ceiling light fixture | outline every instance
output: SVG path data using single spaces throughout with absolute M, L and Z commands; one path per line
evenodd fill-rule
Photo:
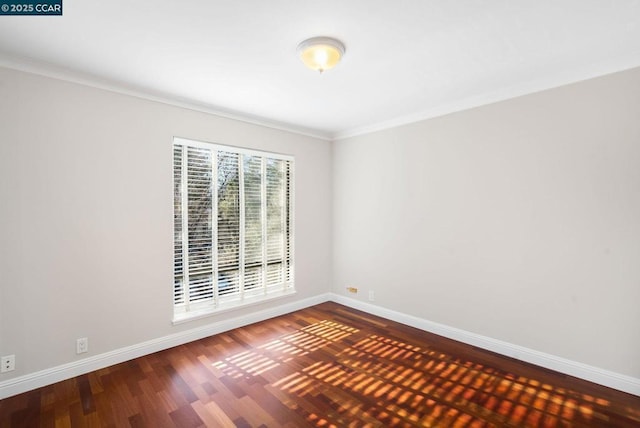
M 314 37 L 301 42 L 298 46 L 297 51 L 303 63 L 310 69 L 319 71 L 321 73 L 336 66 L 345 53 L 345 47 L 343 43 L 335 39 L 327 37 Z

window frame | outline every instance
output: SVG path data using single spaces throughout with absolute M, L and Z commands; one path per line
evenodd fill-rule
M 173 323 L 175 324 L 261 303 L 295 294 L 295 188 L 295 161 L 293 156 L 284 154 L 200 141 L 175 136 L 172 141 L 173 213 L 174 259 L 172 304 L 173 312 Z M 189 248 L 189 196 L 188 192 L 190 170 L 184 167 L 189 165 L 187 155 L 189 148 L 210 151 L 211 162 L 210 197 L 210 213 L 208 226 L 211 231 L 211 298 L 190 301 L 189 295 L 191 287 L 189 280 L 190 253 Z M 238 203 L 239 208 L 238 221 L 238 290 L 222 296 L 218 287 L 220 268 L 218 264 L 219 245 L 218 232 L 220 212 L 218 208 L 219 195 L 218 158 L 219 152 L 237 155 Z M 260 197 L 261 226 L 263 233 L 260 238 L 260 246 L 262 253 L 261 285 L 248 290 L 246 295 L 244 285 L 246 275 L 244 275 L 246 250 L 245 232 L 246 200 L 244 196 L 246 182 L 244 178 L 245 156 L 259 157 L 261 166 L 260 183 L 262 189 Z M 268 196 L 265 189 L 269 186 L 267 171 L 269 161 L 283 161 L 280 173 L 285 180 L 275 188 L 281 192 L 282 218 L 282 251 L 280 259 L 268 260 L 269 239 L 266 231 L 269 218 L 267 208 Z M 280 264 L 279 281 L 274 285 L 268 281 L 269 264 Z M 176 146 L 182 146 L 180 162 L 180 179 L 179 188 L 177 180 Z M 178 275 L 178 248 L 180 248 L 180 258 L 181 276 Z M 178 188 L 180 192 L 180 209 L 176 203 Z M 179 293 L 183 293 L 184 301 L 178 304 Z M 181 227 L 177 232 L 178 213 Z

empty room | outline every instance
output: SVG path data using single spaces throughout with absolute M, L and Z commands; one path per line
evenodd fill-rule
M 133 0 L 0 0 L 0 427 L 640 427 L 640 0 L 308 1 Z

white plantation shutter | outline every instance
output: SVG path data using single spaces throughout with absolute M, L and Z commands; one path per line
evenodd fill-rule
M 174 190 L 174 305 L 179 305 L 184 304 L 185 300 L 183 285 L 184 281 L 182 237 L 182 171 L 183 147 L 174 145 L 173 150 Z
M 215 145 L 174 138 L 174 317 L 178 320 L 225 308 L 249 303 L 293 292 L 293 159 L 288 156 Z
M 186 199 L 184 194 L 182 199 L 187 202 L 183 207 L 183 214 L 186 207 L 186 220 L 183 216 L 183 232 L 186 237 L 186 244 L 183 242 L 183 260 L 187 260 L 186 266 L 187 282 L 188 286 L 185 292 L 188 303 L 207 301 L 213 300 L 213 264 L 211 247 L 213 234 L 211 216 L 211 189 L 212 185 L 211 162 L 211 152 L 200 148 L 186 147 L 186 159 L 183 159 L 183 174 L 186 178 Z
M 258 293 L 262 291 L 264 276 L 264 234 L 263 227 L 265 223 L 263 217 L 266 213 L 262 206 L 264 185 L 263 180 L 263 172 L 264 158 L 257 156 L 244 156 L 243 166 L 244 170 L 243 178 L 244 188 L 244 264 L 244 292 Z
M 293 162 L 285 162 L 285 182 L 284 184 L 286 193 L 285 198 L 286 205 L 285 210 L 286 219 L 285 220 L 285 233 L 286 253 L 285 264 L 286 284 L 293 284 L 293 213 L 293 193 L 292 189 L 293 177 Z
M 285 207 L 284 198 L 285 192 L 282 184 L 284 177 L 283 160 L 267 159 L 266 198 L 266 203 L 268 215 L 267 222 L 266 246 L 267 256 L 267 276 L 266 281 L 267 287 L 272 287 L 283 282 L 285 275 L 285 245 L 284 240 L 286 236 L 284 233 L 284 228 L 286 216 L 283 211 Z
M 218 177 L 217 186 L 217 223 L 218 227 L 217 234 L 217 266 L 218 296 L 224 296 L 237 295 L 241 288 L 240 279 L 240 211 L 239 158 L 240 154 L 218 151 L 217 158 Z

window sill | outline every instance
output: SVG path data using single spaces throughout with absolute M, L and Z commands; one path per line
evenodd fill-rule
M 216 308 L 209 308 L 196 311 L 187 312 L 174 315 L 172 322 L 173 325 L 177 325 L 192 321 L 225 313 L 245 308 L 291 296 L 296 294 L 295 288 L 284 291 L 275 293 L 271 293 L 266 296 L 258 296 L 246 298 L 242 301 L 228 302 Z

